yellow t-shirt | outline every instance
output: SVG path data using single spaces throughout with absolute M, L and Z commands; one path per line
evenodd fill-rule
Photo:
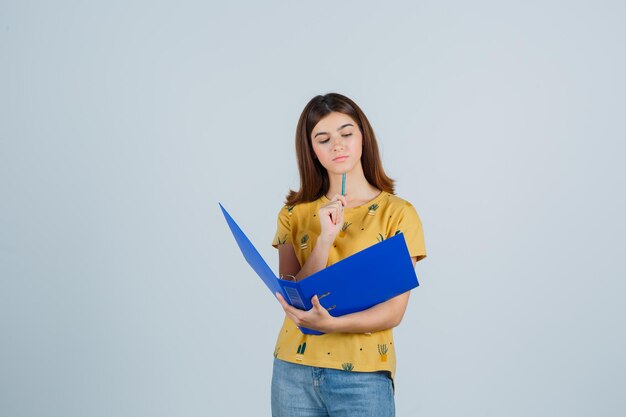
M 274 350 L 274 356 L 284 361 L 319 367 L 342 369 L 348 371 L 390 371 L 393 379 L 395 373 L 396 359 L 392 329 L 363 334 L 335 333 L 320 335 L 304 335 L 291 320 L 286 316 Z M 404 235 L 411 257 L 417 257 L 418 261 L 426 256 L 424 240 L 421 221 L 414 207 L 408 202 L 395 195 L 383 191 L 376 198 L 362 206 L 344 209 L 344 225 L 337 237 L 329 253 L 327 267 L 401 231 Z M 319 208 L 330 201 L 323 195 L 319 200 L 290 207 L 284 206 L 278 214 L 277 229 L 272 245 L 277 248 L 279 244 L 293 244 L 300 265 L 304 265 L 314 246 L 321 231 L 318 215 Z

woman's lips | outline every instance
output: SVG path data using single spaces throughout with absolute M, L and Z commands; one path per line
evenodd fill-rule
M 332 160 L 335 162 L 341 162 L 345 161 L 348 157 L 349 156 L 343 156 L 335 158 Z

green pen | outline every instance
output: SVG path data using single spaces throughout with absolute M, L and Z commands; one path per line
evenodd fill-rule
M 341 192 L 342 196 L 345 196 L 345 189 L 346 177 L 346 173 L 343 173 L 342 176 L 342 190 Z

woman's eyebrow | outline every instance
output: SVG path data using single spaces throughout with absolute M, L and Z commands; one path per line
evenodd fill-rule
M 338 128 L 337 131 L 339 131 L 344 128 L 350 126 L 354 127 L 352 126 L 354 125 L 350 123 L 346 123 Z M 326 132 L 318 132 L 318 133 L 314 135 L 314 138 L 318 136 L 318 135 L 329 134 Z

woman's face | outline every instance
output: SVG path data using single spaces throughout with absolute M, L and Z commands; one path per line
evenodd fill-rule
M 316 124 L 311 133 L 311 138 L 313 150 L 315 155 L 322 165 L 329 173 L 340 174 L 350 172 L 353 168 L 361 163 L 362 147 L 362 135 L 357 123 L 348 115 L 338 112 L 332 112 L 325 116 Z

